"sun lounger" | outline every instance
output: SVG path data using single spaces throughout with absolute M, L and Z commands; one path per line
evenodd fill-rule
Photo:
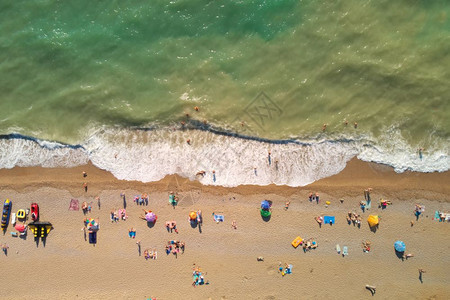
M 348 248 L 349 247 L 345 246 L 344 245 L 342 255 L 345 256 L 349 255 L 348 254 Z

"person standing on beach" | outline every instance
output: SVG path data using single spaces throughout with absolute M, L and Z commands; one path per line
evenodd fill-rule
M 255 176 L 259 176 L 257 174 L 257 169 L 258 168 L 254 167 L 254 172 Z
M 213 182 L 216 182 L 216 177 L 215 170 L 212 171 L 213 177 Z
M 369 204 L 371 200 L 370 196 L 370 192 L 372 191 L 372 188 L 368 188 L 367 191 L 367 200 Z
M 271 165 L 271 153 L 269 150 L 268 155 L 268 161 L 270 167 Z
M 5 242 L 3 245 L 2 243 L 2 249 L 5 255 L 7 255 L 7 254 L 9 247 Z
M 316 192 L 315 196 L 316 204 L 319 204 L 319 194 Z
M 314 197 L 312 192 L 310 192 L 309 196 L 309 200 L 311 203 Z
M 88 190 L 88 185 L 86 181 L 83 185 L 83 187 L 86 193 Z
M 426 271 L 420 268 L 419 270 L 418 268 L 419 274 L 419 279 L 422 284 L 423 282 L 423 277 L 422 279 L 423 273 L 426 273 Z

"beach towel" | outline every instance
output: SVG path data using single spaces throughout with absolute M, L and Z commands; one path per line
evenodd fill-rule
M 79 200 L 75 199 L 71 199 L 69 207 L 69 210 L 75 211 L 79 211 Z
M 224 216 L 222 215 L 217 214 L 213 214 L 214 220 L 214 221 L 219 222 L 223 222 L 224 220 Z
M 441 223 L 440 214 L 439 216 L 439 211 L 435 211 L 434 221 L 435 220 L 439 220 Z
M 348 248 L 349 247 L 345 246 L 343 248 L 343 256 L 347 256 L 348 254 Z
M 370 209 L 371 207 L 371 201 L 370 200 L 368 201 L 363 201 L 364 204 L 365 202 L 365 209 Z
M 90 232 L 89 235 L 89 243 L 92 244 L 96 244 L 97 240 L 97 232 L 93 231 L 95 232 Z
M 335 216 L 324 216 L 324 222 L 325 224 L 329 224 L 331 220 L 332 225 L 333 224 L 335 223 Z

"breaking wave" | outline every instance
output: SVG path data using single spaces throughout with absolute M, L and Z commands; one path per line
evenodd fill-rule
M 15 166 L 70 167 L 86 164 L 90 161 L 96 166 L 110 172 L 119 179 L 147 182 L 157 181 L 170 174 L 176 174 L 191 179 L 197 179 L 204 184 L 230 187 L 247 184 L 264 185 L 272 184 L 294 186 L 303 186 L 338 173 L 343 170 L 350 159 L 357 157 L 362 160 L 391 165 L 398 173 L 408 170 L 421 172 L 448 171 L 450 164 L 448 149 L 428 149 L 421 159 L 415 150 L 397 135 L 395 143 L 377 144 L 368 137 L 357 139 L 340 138 L 332 140 L 321 139 L 302 141 L 297 139 L 285 140 L 270 140 L 209 129 L 134 129 L 102 128 L 79 145 L 70 145 L 14 134 L 0 136 L 0 168 L 11 168 Z M 206 171 L 205 176 L 195 176 L 199 171 Z

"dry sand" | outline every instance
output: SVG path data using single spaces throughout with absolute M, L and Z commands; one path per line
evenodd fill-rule
M 419 174 L 415 173 L 396 174 L 390 167 L 361 162 L 355 159 L 339 174 L 302 188 L 279 186 L 243 186 L 236 188 L 204 186 L 176 176 L 169 176 L 159 182 L 151 183 L 130 182 L 117 180 L 110 174 L 90 165 L 69 169 L 19 168 L 0 170 L 0 199 L 12 199 L 14 211 L 29 207 L 31 202 L 39 202 L 42 220 L 52 222 L 54 228 L 44 243 L 35 243 L 32 233 L 25 239 L 11 237 L 12 225 L 0 240 L 10 246 L 7 256 L 0 254 L 2 299 L 74 299 L 145 299 L 152 296 L 161 299 L 361 299 L 372 297 L 365 284 L 377 286 L 374 298 L 389 299 L 450 299 L 449 237 L 450 224 L 433 220 L 435 210 L 450 211 L 450 173 Z M 99 217 L 101 227 L 98 233 L 98 242 L 95 247 L 84 240 L 82 211 L 68 211 L 70 198 L 93 202 L 93 210 L 88 217 Z M 363 214 L 363 223 L 360 229 L 346 223 L 345 216 L 349 210 L 361 212 L 358 204 L 363 198 L 363 189 L 372 186 L 372 208 Z M 150 200 L 148 207 L 158 215 L 158 221 L 152 229 L 138 218 L 144 208 L 133 203 L 133 195 L 149 192 Z M 315 237 L 320 247 L 307 253 L 289 245 L 298 234 L 304 238 Z M 109 216 L 112 209 L 122 207 L 121 191 L 126 193 L 128 220 L 112 223 Z M 175 257 L 164 253 L 164 244 L 173 239 L 186 241 L 186 252 Z M 199 265 L 207 275 L 210 285 L 191 287 L 193 264 Z M 273 216 L 269 222 L 264 222 L 259 215 L 259 204 L 262 199 L 273 200 Z M 201 233 L 188 223 L 188 212 L 199 209 L 203 210 L 204 222 Z M 414 258 L 403 261 L 394 254 L 393 243 L 399 239 L 407 244 L 407 253 L 414 253 Z M 142 249 L 156 247 L 159 259 L 147 261 L 138 254 L 137 240 L 141 240 Z M 336 216 L 336 225 L 319 227 L 313 217 L 321 214 Z M 376 233 L 371 232 L 366 221 L 368 214 L 378 214 L 383 218 Z M 410 221 L 415 219 L 413 213 L 415 202 L 425 205 L 426 211 L 411 228 Z M 168 202 L 168 190 L 178 191 L 181 200 L 178 207 L 172 209 Z M 282 277 L 277 270 L 279 262 L 293 264 L 293 273 Z M 167 232 L 163 224 L 168 220 L 177 220 L 179 234 Z M 307 196 L 310 191 L 320 192 L 321 204 L 310 203 Z M 334 249 L 336 244 L 349 247 L 349 256 L 339 256 Z M 376 206 L 380 198 L 391 200 L 393 204 L 383 211 Z M 212 212 L 223 212 L 226 222 L 216 224 L 211 216 Z M 366 254 L 362 252 L 361 243 L 364 239 L 372 241 L 372 251 Z M 127 232 L 131 226 L 137 229 L 136 239 L 130 239 Z M 422 284 L 419 280 L 418 268 L 426 270 Z M 101 196 L 101 210 L 96 205 L 95 196 Z M 238 230 L 231 229 L 231 220 L 237 220 Z M 286 200 L 292 201 L 286 212 L 283 207 Z M 82 185 L 86 180 L 89 192 L 84 192 Z M 257 262 L 256 256 L 264 256 L 264 262 Z M 86 171 L 89 175 L 84 179 L 81 171 Z M 325 201 L 331 201 L 330 207 L 325 207 Z

